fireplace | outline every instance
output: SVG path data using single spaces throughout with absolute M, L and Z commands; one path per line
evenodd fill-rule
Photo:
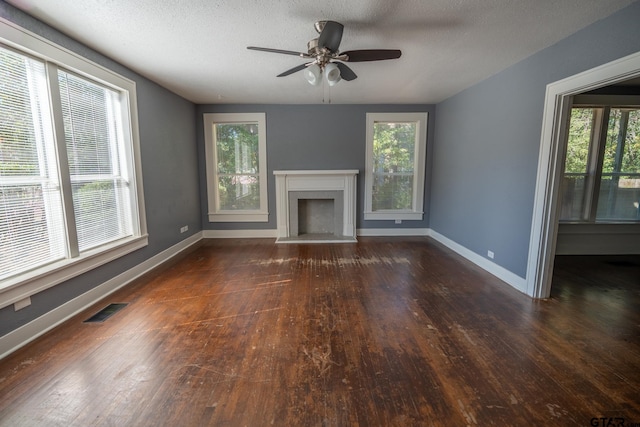
M 356 176 L 359 170 L 289 170 L 287 171 L 273 171 L 276 178 L 276 187 L 277 243 L 287 243 L 356 242 L 355 216 L 356 196 Z

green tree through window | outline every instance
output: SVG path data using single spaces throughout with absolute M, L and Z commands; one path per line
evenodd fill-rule
M 606 222 L 627 221 L 640 221 L 640 108 L 605 107 L 574 107 L 571 112 L 568 132 L 567 149 L 562 190 L 561 220 L 568 221 Z
M 220 208 L 224 210 L 253 209 L 258 209 L 260 205 L 258 142 L 257 124 L 215 124 L 218 182 Z
M 412 209 L 413 193 L 414 160 L 416 135 L 416 123 L 384 123 L 378 122 L 374 124 L 373 159 L 374 188 L 372 204 L 373 210 L 398 209 Z
M 424 112 L 397 112 L 392 113 L 367 113 L 365 183 L 364 220 L 423 220 L 424 205 L 423 200 L 425 177 L 427 124 L 428 115 Z
M 266 115 L 262 113 L 204 113 L 203 118 L 205 141 L 208 208 L 209 222 L 268 222 L 268 216 L 266 142 Z

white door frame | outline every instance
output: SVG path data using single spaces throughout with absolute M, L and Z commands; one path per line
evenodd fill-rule
M 526 279 L 526 293 L 535 298 L 548 298 L 551 290 L 551 282 L 556 243 L 559 214 L 558 203 L 558 195 L 565 149 L 566 123 L 573 95 L 640 76 L 640 52 L 633 54 L 547 85 L 546 92 L 538 166 Z

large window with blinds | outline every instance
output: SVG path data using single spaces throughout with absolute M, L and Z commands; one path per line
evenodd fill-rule
M 143 208 L 135 113 L 135 85 L 128 80 L 12 26 L 0 22 L 0 307 L 136 249 L 147 244 Z M 31 283 L 30 289 L 19 287 Z M 23 50 L 22 42 L 30 44 Z
M 117 239 L 132 235 L 132 210 L 129 187 L 130 177 L 122 129 L 119 93 L 61 70 L 58 75 L 65 140 L 69 170 L 72 196 L 79 251 L 86 250 Z
M 52 129 L 52 121 L 46 79 L 45 64 L 10 50 L 0 47 L 0 280 L 13 276 L 33 267 L 66 257 L 66 236 L 57 160 Z

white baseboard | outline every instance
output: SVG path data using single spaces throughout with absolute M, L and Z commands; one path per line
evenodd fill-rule
M 360 236 L 429 236 L 429 228 L 392 228 L 388 229 L 368 228 L 364 229 L 357 229 L 357 235 Z
M 277 229 L 257 229 L 253 230 L 249 229 L 244 230 L 203 230 L 203 236 L 205 239 L 214 238 L 273 238 L 275 239 L 277 236 Z
M 430 229 L 429 230 L 429 236 L 483 269 L 520 291 L 526 294 L 526 280 L 519 276 L 494 263 L 444 236 Z
M 204 230 L 203 235 L 204 239 L 211 238 L 277 238 L 277 229 L 259 229 L 257 230 Z M 357 229 L 357 236 L 427 236 L 430 229 L 422 228 L 418 228 L 378 229 L 369 228 L 365 229 Z
M 77 314 L 126 285 L 132 281 L 187 249 L 203 239 L 202 233 L 199 232 L 130 269 L 75 298 L 1 337 L 0 338 L 0 359 L 3 358 Z

